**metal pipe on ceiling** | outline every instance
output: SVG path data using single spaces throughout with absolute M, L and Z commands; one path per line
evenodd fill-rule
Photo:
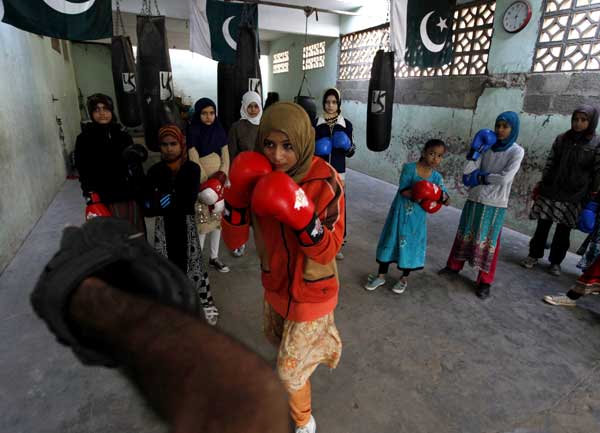
M 310 6 L 301 6 L 275 2 L 266 0 L 225 0 L 225 2 L 238 3 L 243 3 L 264 5 L 271 6 L 303 10 L 307 16 L 308 16 L 314 12 L 319 12 L 330 13 L 339 15 L 354 16 L 361 16 L 363 15 L 355 12 L 351 12 L 339 10 L 318 8 Z

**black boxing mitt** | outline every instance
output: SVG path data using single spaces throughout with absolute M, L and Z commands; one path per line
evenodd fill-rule
M 93 346 L 92 342 L 81 341 L 68 316 L 69 301 L 73 293 L 86 278 L 96 276 L 113 286 L 132 294 L 146 297 L 160 303 L 197 315 L 200 310 L 199 298 L 189 279 L 179 268 L 156 252 L 146 241 L 143 233 L 139 232 L 125 220 L 109 217 L 92 219 L 80 227 L 68 227 L 64 230 L 59 250 L 45 267 L 31 296 L 31 303 L 38 316 L 44 320 L 60 342 L 72 348 L 74 352 L 84 364 L 95 365 L 116 366 L 116 361 Z

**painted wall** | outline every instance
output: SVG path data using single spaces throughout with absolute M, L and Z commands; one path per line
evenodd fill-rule
M 429 138 L 442 138 L 449 146 L 449 152 L 445 158 L 441 168 L 453 198 L 453 206 L 462 207 L 467 194 L 461 181 L 465 153 L 475 132 L 482 128 L 493 128 L 495 118 L 501 111 L 510 110 L 520 113 L 521 132 L 518 142 L 525 148 L 526 154 L 520 171 L 515 180 L 512 191 L 511 203 L 507 216 L 507 226 L 529 234 L 533 233 L 534 225 L 527 217 L 531 206 L 530 193 L 534 183 L 538 181 L 547 155 L 556 135 L 570 128 L 570 116 L 563 114 L 531 114 L 522 110 L 526 86 L 508 88 L 484 88 L 474 110 L 402 104 L 395 104 L 393 112 L 392 143 L 386 151 L 378 153 L 369 151 L 365 145 L 367 104 L 356 101 L 347 101 L 343 107 L 344 114 L 353 121 L 358 151 L 348 164 L 352 168 L 393 183 L 397 183 L 403 162 L 416 160 L 423 145 Z M 497 3 L 493 37 L 488 64 L 489 74 L 520 73 L 530 73 L 541 15 L 542 0 L 531 0 L 534 16 L 526 29 L 514 36 L 509 35 L 501 29 L 501 16 L 511 0 L 498 0 Z M 341 28 L 345 30 L 358 31 L 349 19 L 342 19 Z M 576 234 L 574 244 L 582 238 Z
M 289 71 L 285 73 L 273 74 L 271 67 L 269 70 L 269 76 L 271 91 L 279 92 L 280 100 L 292 100 L 297 94 L 303 77 L 302 62 L 302 51 L 305 44 L 303 36 L 287 35 L 271 42 L 270 57 L 269 62 L 272 62 L 272 54 L 284 51 L 289 51 Z M 323 68 L 306 71 L 309 84 L 310 91 L 317 101 L 317 105 L 319 109 L 322 94 L 328 88 L 336 85 L 337 78 L 339 50 L 339 39 L 316 37 L 308 37 L 306 45 L 323 41 L 326 42 L 325 64 Z M 307 95 L 306 83 L 301 94 Z
M 110 68 L 111 56 L 110 45 L 94 43 L 73 43 L 72 48 L 73 66 L 74 66 L 78 89 L 80 89 L 85 102 L 90 95 L 97 93 L 101 93 L 109 95 L 116 102 L 112 73 Z M 108 68 L 105 66 L 108 60 Z
M 50 39 L 41 37 L 18 30 L 0 22 L 0 68 L 5 79 L 0 81 L 0 99 L 4 108 L 0 112 L 0 168 L 2 175 L 0 183 L 0 273 L 5 268 L 33 226 L 43 213 L 63 183 L 66 175 L 65 158 L 74 147 L 76 137 L 80 129 L 79 122 L 80 117 L 74 71 L 70 54 L 68 62 L 63 55 L 52 49 Z

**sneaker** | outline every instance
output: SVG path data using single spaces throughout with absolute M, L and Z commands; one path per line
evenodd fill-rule
M 219 313 L 217 307 L 213 305 L 208 305 L 203 307 L 205 317 L 208 324 L 214 326 L 217 324 L 218 318 Z
M 490 285 L 485 283 L 480 283 L 477 287 L 476 292 L 476 296 L 483 300 L 488 298 L 490 295 Z
M 313 416 L 311 415 L 309 422 L 305 425 L 301 427 L 296 426 L 295 430 L 295 433 L 316 433 L 316 422 Z
M 215 259 L 210 259 L 209 264 L 211 266 L 217 270 L 218 271 L 224 273 L 230 272 L 230 268 L 221 262 L 218 258 L 213 258 Z
M 576 301 L 571 299 L 567 296 L 564 294 L 558 294 L 556 295 L 547 295 L 543 297 L 543 299 L 546 303 L 557 306 L 576 306 Z
M 558 276 L 557 277 L 561 275 L 561 268 L 559 264 L 551 264 L 548 270 L 548 273 L 554 276 Z
M 385 284 L 386 280 L 378 277 L 372 278 L 374 279 L 369 278 L 367 284 L 363 287 L 368 291 L 372 291 Z
M 407 281 L 402 279 L 399 279 L 394 285 L 391 290 L 395 293 L 397 294 L 401 294 L 404 293 L 407 287 Z
M 532 269 L 538 263 L 538 259 L 529 256 L 526 258 L 520 263 L 521 265 L 522 266 L 527 269 Z
M 343 253 L 341 251 L 337 253 L 335 258 L 337 259 L 335 260 L 341 261 L 339 260 L 344 260 L 345 257 Z
M 245 254 L 245 250 L 246 246 L 244 245 L 243 245 L 239 248 L 235 249 L 232 251 L 232 255 L 237 258 L 241 257 Z

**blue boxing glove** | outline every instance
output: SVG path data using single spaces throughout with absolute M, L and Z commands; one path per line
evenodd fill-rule
M 332 138 L 333 148 L 340 149 L 347 151 L 351 148 L 352 144 L 352 143 L 350 139 L 346 133 L 342 131 L 335 131 Z
M 318 139 L 315 144 L 315 155 L 320 156 L 326 156 L 331 154 L 332 148 L 332 140 L 328 137 L 325 137 Z
M 580 215 L 577 224 L 577 228 L 581 231 L 588 234 L 592 232 L 595 226 L 596 222 L 596 216 L 598 211 L 599 205 L 596 201 L 589 201 L 586 205 Z
M 471 147 L 467 155 L 468 160 L 476 161 L 481 155 L 492 147 L 497 141 L 497 137 L 494 131 L 487 129 L 483 129 L 477 132 L 471 144 Z
M 478 169 L 468 174 L 463 174 L 463 184 L 468 187 L 472 188 L 481 185 L 488 185 L 487 176 L 490 174 L 482 171 Z

